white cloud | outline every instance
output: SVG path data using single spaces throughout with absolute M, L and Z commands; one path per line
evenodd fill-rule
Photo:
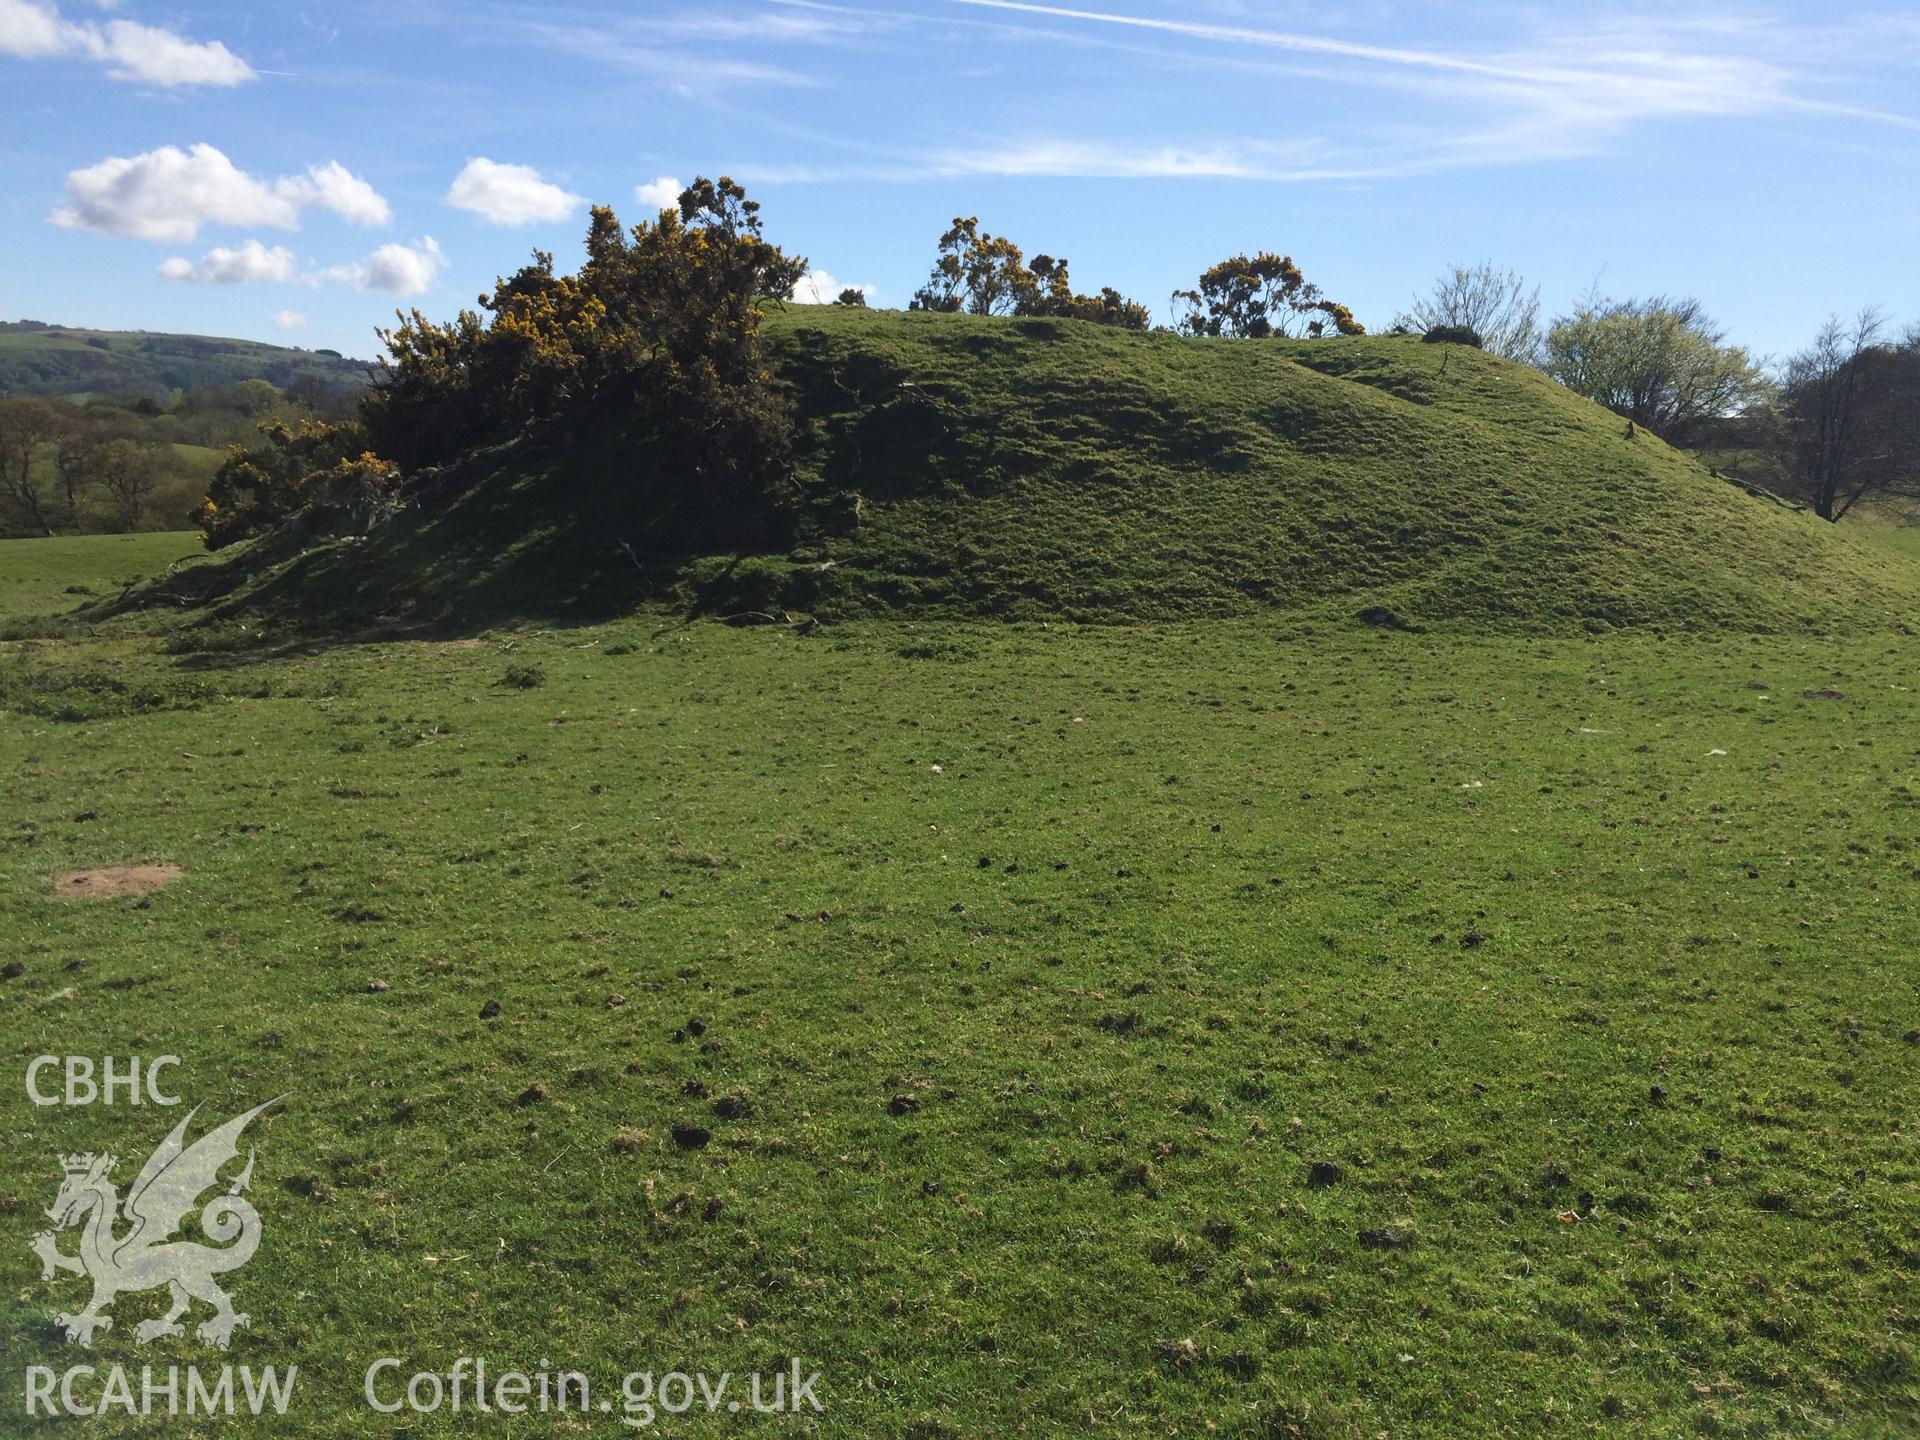
M 34 58 L 70 53 L 75 48 L 72 32 L 78 28 L 66 24 L 52 7 L 34 3 L 30 0 L 0 0 L 0 52 L 24 58 Z
M 77 55 L 108 65 L 111 77 L 165 87 L 202 85 L 228 87 L 257 78 L 253 68 L 218 41 L 192 41 L 171 30 L 119 19 L 102 24 L 64 20 L 56 6 L 41 0 L 0 0 L 0 52 L 27 58 Z
M 275 313 L 271 320 L 275 327 L 284 331 L 295 331 L 305 328 L 308 322 L 305 315 L 289 309 L 285 309 Z
M 405 297 L 421 293 L 430 288 L 445 262 L 441 247 L 430 237 L 424 237 L 411 246 L 393 243 L 381 246 L 361 261 L 328 269 L 316 277 L 316 281 L 340 281 L 364 290 L 380 290 L 398 297 Z
M 636 187 L 635 196 L 642 203 L 656 210 L 676 208 L 679 196 L 685 188 L 676 177 L 662 176 Z
M 146 239 L 179 243 L 194 240 L 202 224 L 267 225 L 289 229 L 297 227 L 298 206 L 274 187 L 236 168 L 223 152 L 201 143 L 187 152 L 170 145 L 130 158 L 114 157 L 67 176 L 68 204 L 52 213 L 54 223 L 71 228 L 88 228 Z
M 266 248 L 256 239 L 250 239 L 237 249 L 214 247 L 196 264 L 182 257 L 171 257 L 159 267 L 159 273 L 167 279 L 211 284 L 286 283 L 295 279 L 297 262 L 293 252 L 283 247 Z
M 305 175 L 280 178 L 270 183 L 238 169 L 224 153 L 210 145 L 196 144 L 188 152 L 169 145 L 134 157 L 114 157 L 68 174 L 68 202 L 49 217 L 54 224 L 172 243 L 192 242 L 203 223 L 297 229 L 300 210 L 311 205 L 329 209 L 358 224 L 379 223 L 390 216 L 386 202 L 366 183 L 334 162 L 311 168 Z
M 445 261 L 438 244 L 430 236 L 412 247 L 395 243 L 381 246 L 366 259 L 363 287 L 382 290 L 397 296 L 413 295 L 428 289 Z
M 805 304 L 825 304 L 834 302 L 844 289 L 852 288 L 869 297 L 876 293 L 876 287 L 870 283 L 848 287 L 823 269 L 814 269 L 794 284 L 789 297 L 793 302 Z
M 499 225 L 520 225 L 537 222 L 565 220 L 582 202 L 583 198 L 547 181 L 533 167 L 496 162 L 483 157 L 470 159 L 448 190 L 447 202 Z
M 251 67 L 219 42 L 193 42 L 173 32 L 119 19 L 105 26 L 103 44 L 88 44 L 87 52 L 110 63 L 109 76 L 167 87 L 199 85 L 229 87 L 256 78 Z
M 392 215 L 390 204 L 365 180 L 352 174 L 336 160 L 310 167 L 305 177 L 289 177 L 278 184 L 306 204 L 314 204 L 333 211 L 352 223 L 363 225 L 383 225 L 390 222 Z

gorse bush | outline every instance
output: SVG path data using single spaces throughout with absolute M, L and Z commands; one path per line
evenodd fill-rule
M 479 301 L 491 320 L 469 310 L 442 326 L 414 311 L 384 337 L 383 382 L 368 396 L 365 418 L 376 449 L 410 468 L 446 461 L 481 439 L 502 437 L 533 422 L 601 413 L 648 420 L 692 462 L 705 468 L 725 459 L 689 438 L 722 430 L 737 443 L 735 421 L 762 406 L 756 389 L 765 377 L 757 342 L 760 299 L 787 295 L 807 264 L 763 240 L 757 204 L 724 176 L 718 183 L 701 179 L 683 193 L 678 207 L 624 231 L 611 208 L 594 207 L 586 239 L 587 261 L 573 277 L 554 274 L 552 254 L 542 252 Z
M 807 264 L 764 240 L 757 206 L 731 179 L 698 179 L 654 219 L 624 230 L 611 208 L 595 207 L 585 239 L 586 261 L 574 276 L 559 275 L 544 251 L 445 325 L 412 311 L 381 336 L 389 353 L 354 425 L 271 429 L 261 447 L 236 450 L 223 467 L 200 514 L 210 549 L 259 532 L 316 507 L 366 521 L 391 504 L 404 475 L 447 464 L 475 447 L 526 435 L 548 440 L 611 433 L 645 463 L 621 483 L 650 493 L 628 496 L 713 543 L 765 527 L 767 515 L 785 506 L 791 423 L 788 403 L 763 362 L 759 333 L 762 300 L 787 295 Z
M 1422 337 L 1424 343 L 1435 344 L 1455 344 L 1484 348 L 1483 337 L 1471 325 L 1439 324 L 1428 328 Z
M 1201 275 L 1196 289 L 1174 291 L 1170 298 L 1177 332 L 1185 335 L 1253 339 L 1279 337 L 1365 334 L 1365 330 L 1346 306 L 1326 298 L 1317 286 L 1310 283 L 1291 257 L 1262 251 L 1251 257 L 1242 254 L 1219 262 Z
M 1097 297 L 1074 292 L 1067 260 L 1040 253 L 1028 264 L 1020 247 L 1008 238 L 981 231 L 977 217 L 957 218 L 941 239 L 928 282 L 914 295 L 910 309 L 938 312 L 1074 318 L 1136 331 L 1148 329 L 1150 317 L 1146 307 L 1105 286 Z
M 363 506 L 372 504 L 374 491 L 383 492 L 383 501 L 397 492 L 400 477 L 397 468 L 369 453 L 365 431 L 357 424 L 332 424 L 307 417 L 291 423 L 276 422 L 261 428 L 261 442 L 251 447 L 233 446 L 210 484 L 208 495 L 196 515 L 207 548 L 212 551 L 277 526 L 313 506 L 334 507 L 347 501 L 350 488 Z
M 469 310 L 447 325 L 435 325 L 415 311 L 384 337 L 389 351 L 382 381 L 366 397 L 365 422 L 376 451 L 411 469 L 447 462 L 477 444 L 544 427 L 586 431 L 610 425 L 633 443 L 680 506 L 716 523 L 772 504 L 788 465 L 790 413 L 763 360 L 759 336 L 762 299 L 785 296 L 807 268 L 804 257 L 789 257 L 763 238 L 757 203 L 726 178 L 696 181 L 673 208 L 624 232 L 612 209 L 595 206 L 586 238 L 587 260 L 575 276 L 555 275 L 552 256 L 543 252 L 480 301 L 492 322 Z

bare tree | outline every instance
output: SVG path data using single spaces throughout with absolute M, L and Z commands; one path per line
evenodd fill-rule
M 0 398 L 0 499 L 14 512 L 17 522 L 39 533 L 53 534 L 56 502 L 54 490 L 40 461 L 40 450 L 60 433 L 62 418 L 52 405 L 34 398 Z
M 123 532 L 136 529 L 145 511 L 147 501 L 158 484 L 166 463 L 167 446 L 115 438 L 100 448 L 99 479 L 114 503 L 116 523 Z
M 1887 324 L 1882 311 L 1867 306 L 1850 323 L 1831 316 L 1810 347 L 1788 361 L 1781 391 L 1790 487 L 1822 518 L 1839 521 L 1863 499 L 1876 494 L 1920 496 L 1920 330 L 1897 345 L 1881 343 Z
M 83 495 L 100 484 L 104 459 L 108 445 L 114 438 L 114 427 L 82 412 L 70 417 L 53 442 L 52 461 L 67 524 L 78 525 Z
M 1438 326 L 1467 327 L 1480 336 L 1485 350 L 1528 364 L 1538 363 L 1541 343 L 1539 287 L 1528 288 L 1518 272 L 1498 270 L 1490 259 L 1472 266 L 1455 264 L 1437 278 L 1428 294 L 1416 297 L 1409 309 L 1396 319 L 1395 325 L 1424 334 Z

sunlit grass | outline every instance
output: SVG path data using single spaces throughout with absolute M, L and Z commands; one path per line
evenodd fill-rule
M 0 646 L 9 674 L 155 685 L 187 708 L 0 713 L 0 936 L 23 972 L 0 985 L 7 1053 L 180 1054 L 177 1088 L 216 1117 L 291 1090 L 256 1134 L 265 1244 L 232 1287 L 253 1320 L 226 1359 L 301 1366 L 298 1415 L 235 1433 L 390 1434 L 358 1399 L 372 1357 L 442 1370 L 462 1353 L 522 1367 L 772 1369 L 794 1354 L 824 1372 L 822 1434 L 1239 1433 L 1900 1433 L 1920 1404 L 1911 1303 L 1920 1235 L 1911 1105 L 1920 1076 L 1911 960 L 1920 929 L 1913 645 L 1905 639 L 1436 637 L 1241 621 L 1127 628 L 900 624 L 670 631 L 650 617 L 564 631 L 496 630 L 473 644 L 365 644 L 214 663 L 120 632 Z M 192 1342 L 133 1343 L 158 1296 L 126 1297 L 93 1356 L 63 1346 L 50 1318 L 83 1297 L 81 1281 L 41 1285 L 24 1248 L 59 1180 L 56 1152 L 110 1148 L 136 1167 L 175 1116 L 145 1109 L 36 1110 L 11 1086 L 0 1207 L 20 1259 L 2 1328 L 15 1363 L 219 1361 Z M 147 902 L 50 899 L 54 870 L 148 860 L 185 871 Z M 117 572 L 89 543 L 66 551 L 0 546 L 0 566 L 38 565 L 40 595 Z M 678 1148 L 675 1125 L 709 1129 L 704 1149 Z M 411 1434 L 471 1433 L 442 1415 Z

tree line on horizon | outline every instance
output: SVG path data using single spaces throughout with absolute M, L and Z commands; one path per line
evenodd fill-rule
M 766 364 L 759 334 L 764 305 L 790 297 L 808 264 L 765 239 L 757 202 L 724 176 L 697 180 L 654 218 L 624 229 L 610 208 L 594 207 L 578 272 L 560 275 L 545 251 L 444 324 L 413 310 L 384 332 L 379 376 L 350 409 L 259 403 L 257 438 L 230 447 L 196 516 L 211 549 L 272 529 L 303 512 L 362 525 L 394 508 L 409 478 L 516 435 L 575 436 L 615 430 L 653 460 L 632 482 L 660 524 L 718 543 L 767 534 L 798 502 L 791 478 L 792 400 Z M 1920 326 L 1896 338 L 1877 309 L 1828 324 L 1809 347 L 1773 370 L 1733 343 L 1694 299 L 1585 297 L 1568 313 L 1543 324 L 1538 293 L 1513 272 L 1485 263 L 1452 266 L 1392 322 L 1391 332 L 1476 347 L 1531 366 L 1668 442 L 1716 457 L 1732 471 L 1837 521 L 1871 495 L 1920 497 Z M 156 445 L 79 408 L 0 396 L 0 520 L 23 534 L 66 528 L 134 528 L 148 510 L 165 457 Z M 1149 308 L 1111 288 L 1078 292 L 1066 259 L 1024 249 L 956 216 L 909 308 L 926 312 L 1075 319 L 1136 332 L 1153 328 Z M 1224 258 L 1170 298 L 1173 334 L 1234 340 L 1365 335 L 1365 326 L 1308 280 L 1291 257 L 1263 250 Z M 865 294 L 847 288 L 835 304 L 865 307 Z M 82 506 L 90 491 L 112 503 Z

